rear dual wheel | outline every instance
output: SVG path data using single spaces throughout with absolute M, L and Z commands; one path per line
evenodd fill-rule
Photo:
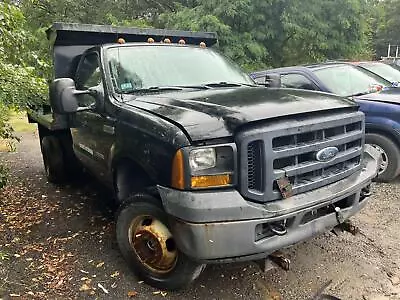
M 48 181 L 52 183 L 59 184 L 66 182 L 68 180 L 79 178 L 79 176 L 82 172 L 82 168 L 73 151 L 71 139 L 64 135 L 47 135 L 41 138 L 41 148 L 46 176 Z
M 55 136 L 50 135 L 48 136 L 44 136 L 41 141 L 41 148 L 42 152 L 45 171 L 46 176 L 49 182 L 54 183 L 63 183 L 66 178 L 65 166 L 64 161 L 64 155 L 62 150 L 62 146 L 59 139 Z
M 167 217 L 158 200 L 148 195 L 143 194 L 139 194 L 130 198 L 126 205 L 120 210 L 117 220 L 116 230 L 119 247 L 125 259 L 137 275 L 147 283 L 157 288 L 169 290 L 175 290 L 183 287 L 187 285 L 199 276 L 205 265 L 194 262 L 178 249 L 175 243 L 173 236 L 168 227 Z

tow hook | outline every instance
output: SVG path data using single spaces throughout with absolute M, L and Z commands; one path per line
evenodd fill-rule
M 286 234 L 287 233 L 286 222 L 286 218 L 284 221 L 280 222 L 276 222 L 268 224 L 270 231 L 279 236 L 282 236 Z
M 262 272 L 266 273 L 268 271 L 276 268 L 279 267 L 286 271 L 290 270 L 290 263 L 291 263 L 290 259 L 285 256 L 281 251 L 277 251 L 271 254 L 265 259 L 254 261 L 260 268 Z
M 363 188 L 362 188 L 360 196 L 360 201 L 366 198 L 367 197 L 371 196 L 372 192 L 371 191 L 371 186 L 369 185 L 367 186 Z

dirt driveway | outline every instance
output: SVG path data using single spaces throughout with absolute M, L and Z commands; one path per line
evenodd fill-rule
M 337 236 L 327 233 L 283 251 L 292 260 L 291 270 L 287 272 L 277 269 L 264 274 L 252 263 L 210 266 L 190 288 L 179 292 L 165 292 L 154 289 L 139 281 L 126 266 L 118 250 L 115 239 L 113 217 L 115 208 L 104 190 L 89 179 L 80 186 L 55 186 L 46 182 L 43 172 L 41 156 L 37 136 L 24 133 L 22 142 L 15 153 L 0 153 L 0 160 L 8 165 L 12 172 L 10 185 L 0 193 L 0 299 L 18 298 L 27 299 L 64 299 L 68 298 L 113 299 L 308 299 L 325 283 L 332 280 L 327 292 L 343 299 L 400 299 L 400 182 L 376 185 L 370 203 L 353 221 L 361 230 L 355 237 L 346 232 Z

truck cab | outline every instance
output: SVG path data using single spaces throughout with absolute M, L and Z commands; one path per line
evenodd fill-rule
M 208 264 L 264 259 L 274 252 L 337 226 L 366 206 L 371 181 L 377 175 L 379 152 L 364 144 L 364 116 L 353 101 L 327 94 L 287 89 L 267 89 L 257 85 L 235 65 L 210 47 L 217 42 L 215 34 L 91 25 L 63 24 L 57 23 L 48 32 L 53 45 L 55 78 L 50 87 L 50 105 L 29 111 L 30 122 L 37 122 L 47 179 L 55 183 L 62 183 L 83 167 L 111 189 L 119 206 L 116 223 L 116 236 L 122 254 L 134 271 L 149 284 L 164 289 L 179 289 L 194 280 Z

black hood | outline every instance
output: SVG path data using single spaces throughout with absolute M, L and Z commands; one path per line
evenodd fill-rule
M 390 88 L 376 93 L 372 93 L 355 97 L 354 96 L 354 100 L 365 100 L 383 102 L 396 104 L 400 104 L 400 88 Z
M 124 96 L 128 105 L 143 109 L 151 112 L 178 124 L 185 129 L 191 139 L 195 141 L 232 136 L 238 127 L 250 122 L 280 117 L 356 106 L 355 102 L 338 97 L 322 93 L 288 89 L 272 89 L 261 87 L 251 87 L 247 88 L 223 89 L 212 89 L 204 91 L 178 92 L 139 96 L 135 95 Z M 125 97 L 132 97 L 131 101 Z

